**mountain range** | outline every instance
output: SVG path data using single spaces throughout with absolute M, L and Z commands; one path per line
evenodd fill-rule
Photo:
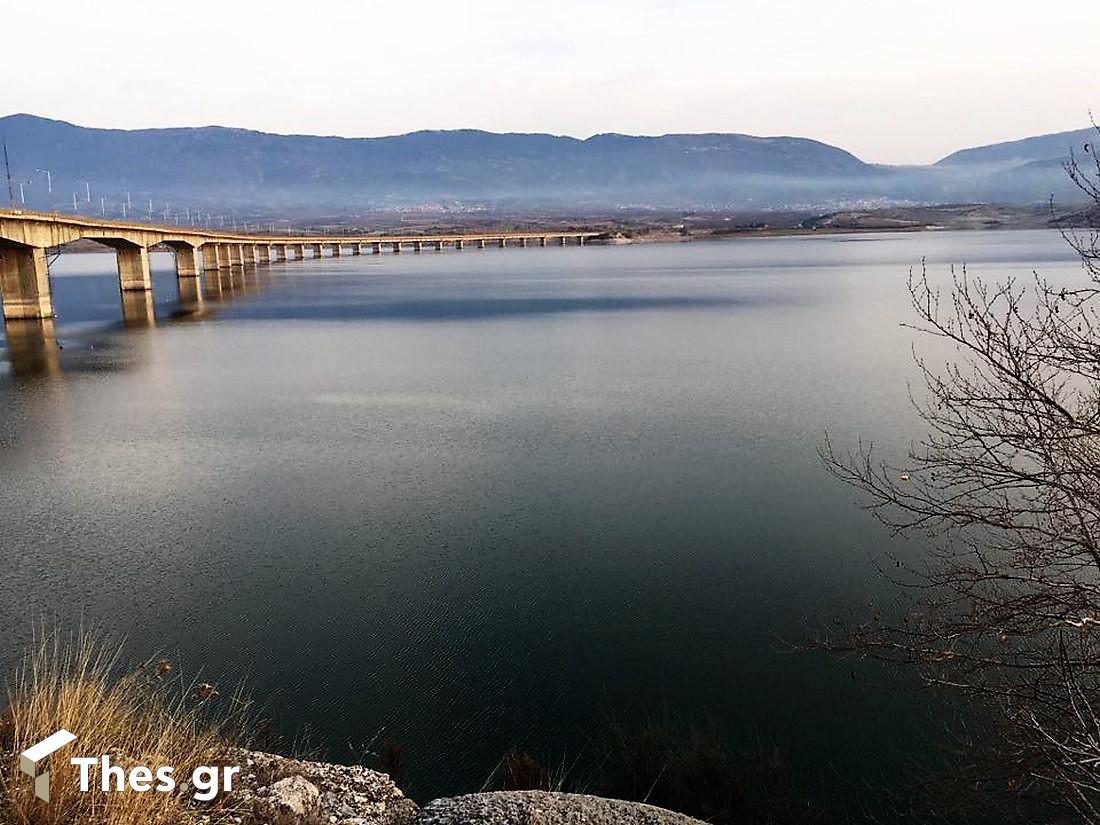
M 828 208 L 872 204 L 974 202 L 1026 204 L 1046 202 L 1052 195 L 1064 202 L 1079 200 L 1062 167 L 1070 152 L 1096 137 L 1091 128 L 960 150 L 929 166 L 890 166 L 865 162 L 841 148 L 800 137 L 758 137 L 740 134 L 673 134 L 656 137 L 603 134 L 584 139 L 543 134 L 500 134 L 474 130 L 422 131 L 391 137 L 353 138 L 283 135 L 221 127 L 122 130 L 89 128 L 23 113 L 0 118 L 0 133 L 7 144 L 15 206 L 72 210 L 74 196 L 81 211 L 129 211 L 193 209 L 263 214 L 335 211 L 347 213 L 423 208 L 533 210 Z

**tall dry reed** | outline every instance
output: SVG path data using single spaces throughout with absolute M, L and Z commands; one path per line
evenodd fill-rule
M 137 765 L 174 767 L 177 786 L 188 780 L 195 766 L 218 764 L 228 750 L 239 713 L 223 709 L 236 703 L 236 697 L 226 697 L 222 708 L 212 710 L 210 692 L 188 690 L 171 677 L 170 666 L 162 660 L 125 673 L 119 667 L 119 650 L 90 632 L 73 634 L 39 633 L 10 690 L 0 729 L 0 747 L 8 754 L 0 768 L 0 820 L 17 825 L 179 825 L 187 822 L 198 812 L 189 790 L 101 792 L 96 769 L 88 793 L 79 791 L 79 769 L 68 762 L 72 756 L 107 756 L 126 771 Z M 51 758 L 50 803 L 35 798 L 31 779 L 20 772 L 14 755 L 62 728 L 78 735 L 77 741 Z

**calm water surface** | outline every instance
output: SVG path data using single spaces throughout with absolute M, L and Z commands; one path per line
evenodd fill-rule
M 127 637 L 134 658 L 161 649 L 187 671 L 229 683 L 242 676 L 288 730 L 305 730 L 335 758 L 353 758 L 377 733 L 404 746 L 410 793 L 417 798 L 479 789 L 505 750 L 517 745 L 547 761 L 573 760 L 605 719 L 709 715 L 738 743 L 776 742 L 810 789 L 896 782 L 934 721 L 908 692 L 880 689 L 848 664 L 787 651 L 816 622 L 864 614 L 887 592 L 872 563 L 888 539 L 821 468 L 815 452 L 825 432 L 844 445 L 864 434 L 895 454 L 920 432 L 907 403 L 910 335 L 897 324 L 906 317 L 905 273 L 925 255 L 939 278 L 949 262 L 967 262 L 976 273 L 1080 277 L 1075 259 L 1055 232 L 1003 232 L 789 238 L 653 246 L 475 251 L 289 262 L 220 284 L 200 307 L 179 303 L 169 258 L 154 255 L 154 303 L 120 308 L 112 256 L 69 254 L 53 263 L 57 343 L 11 328 L 0 356 L 0 670 L 8 675 L 32 630 L 28 616 L 100 624 Z

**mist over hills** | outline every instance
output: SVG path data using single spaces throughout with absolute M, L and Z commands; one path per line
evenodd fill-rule
M 1064 159 L 1096 134 L 1090 128 L 958 151 L 930 166 L 890 166 L 867 163 L 840 148 L 806 138 L 708 134 L 644 137 L 604 134 L 585 139 L 538 134 L 498 134 L 474 130 L 424 131 L 382 138 L 349 138 L 275 134 L 221 127 L 114 130 L 87 128 L 25 114 L 0 118 L 0 132 L 6 138 L 18 206 L 20 181 L 27 208 L 72 209 L 74 192 L 81 210 L 117 215 L 129 193 L 128 211 L 144 215 L 152 199 L 154 212 L 184 208 L 266 214 L 332 211 L 349 212 L 427 207 L 582 211 L 604 209 L 737 209 L 823 207 L 901 203 L 988 202 L 1029 204 L 1046 201 L 1052 194 L 1068 202 L 1077 199 L 1062 167 Z M 48 192 L 45 170 L 50 170 L 53 192 Z
M 935 164 L 940 167 L 971 165 L 1010 165 L 1066 158 L 1071 150 L 1080 153 L 1086 143 L 1094 142 L 1099 134 L 1092 128 L 1055 133 L 955 151 Z

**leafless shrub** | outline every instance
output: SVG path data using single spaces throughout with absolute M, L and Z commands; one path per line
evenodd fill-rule
M 1062 231 L 1082 260 L 1084 276 L 1078 284 L 1054 285 L 1040 276 L 989 283 L 963 269 L 953 269 L 949 288 L 940 292 L 923 267 L 909 278 L 914 330 L 948 345 L 955 356 L 941 367 L 914 355 L 926 392 L 913 400 L 928 430 L 900 467 L 881 461 L 870 443 L 844 455 L 826 440 L 821 456 L 833 474 L 862 491 L 868 509 L 890 529 L 928 539 L 931 549 L 915 564 L 892 558 L 890 567 L 909 598 L 910 609 L 895 620 L 884 618 L 822 642 L 829 649 L 916 665 L 927 683 L 952 689 L 994 708 L 1003 726 L 994 759 L 998 783 L 1010 796 L 1041 797 L 1081 821 L 1100 822 L 1100 402 L 1100 232 L 1093 228 L 1100 213 L 1100 160 L 1088 144 L 1067 162 L 1068 173 L 1091 204 L 1078 218 L 1087 224 Z

